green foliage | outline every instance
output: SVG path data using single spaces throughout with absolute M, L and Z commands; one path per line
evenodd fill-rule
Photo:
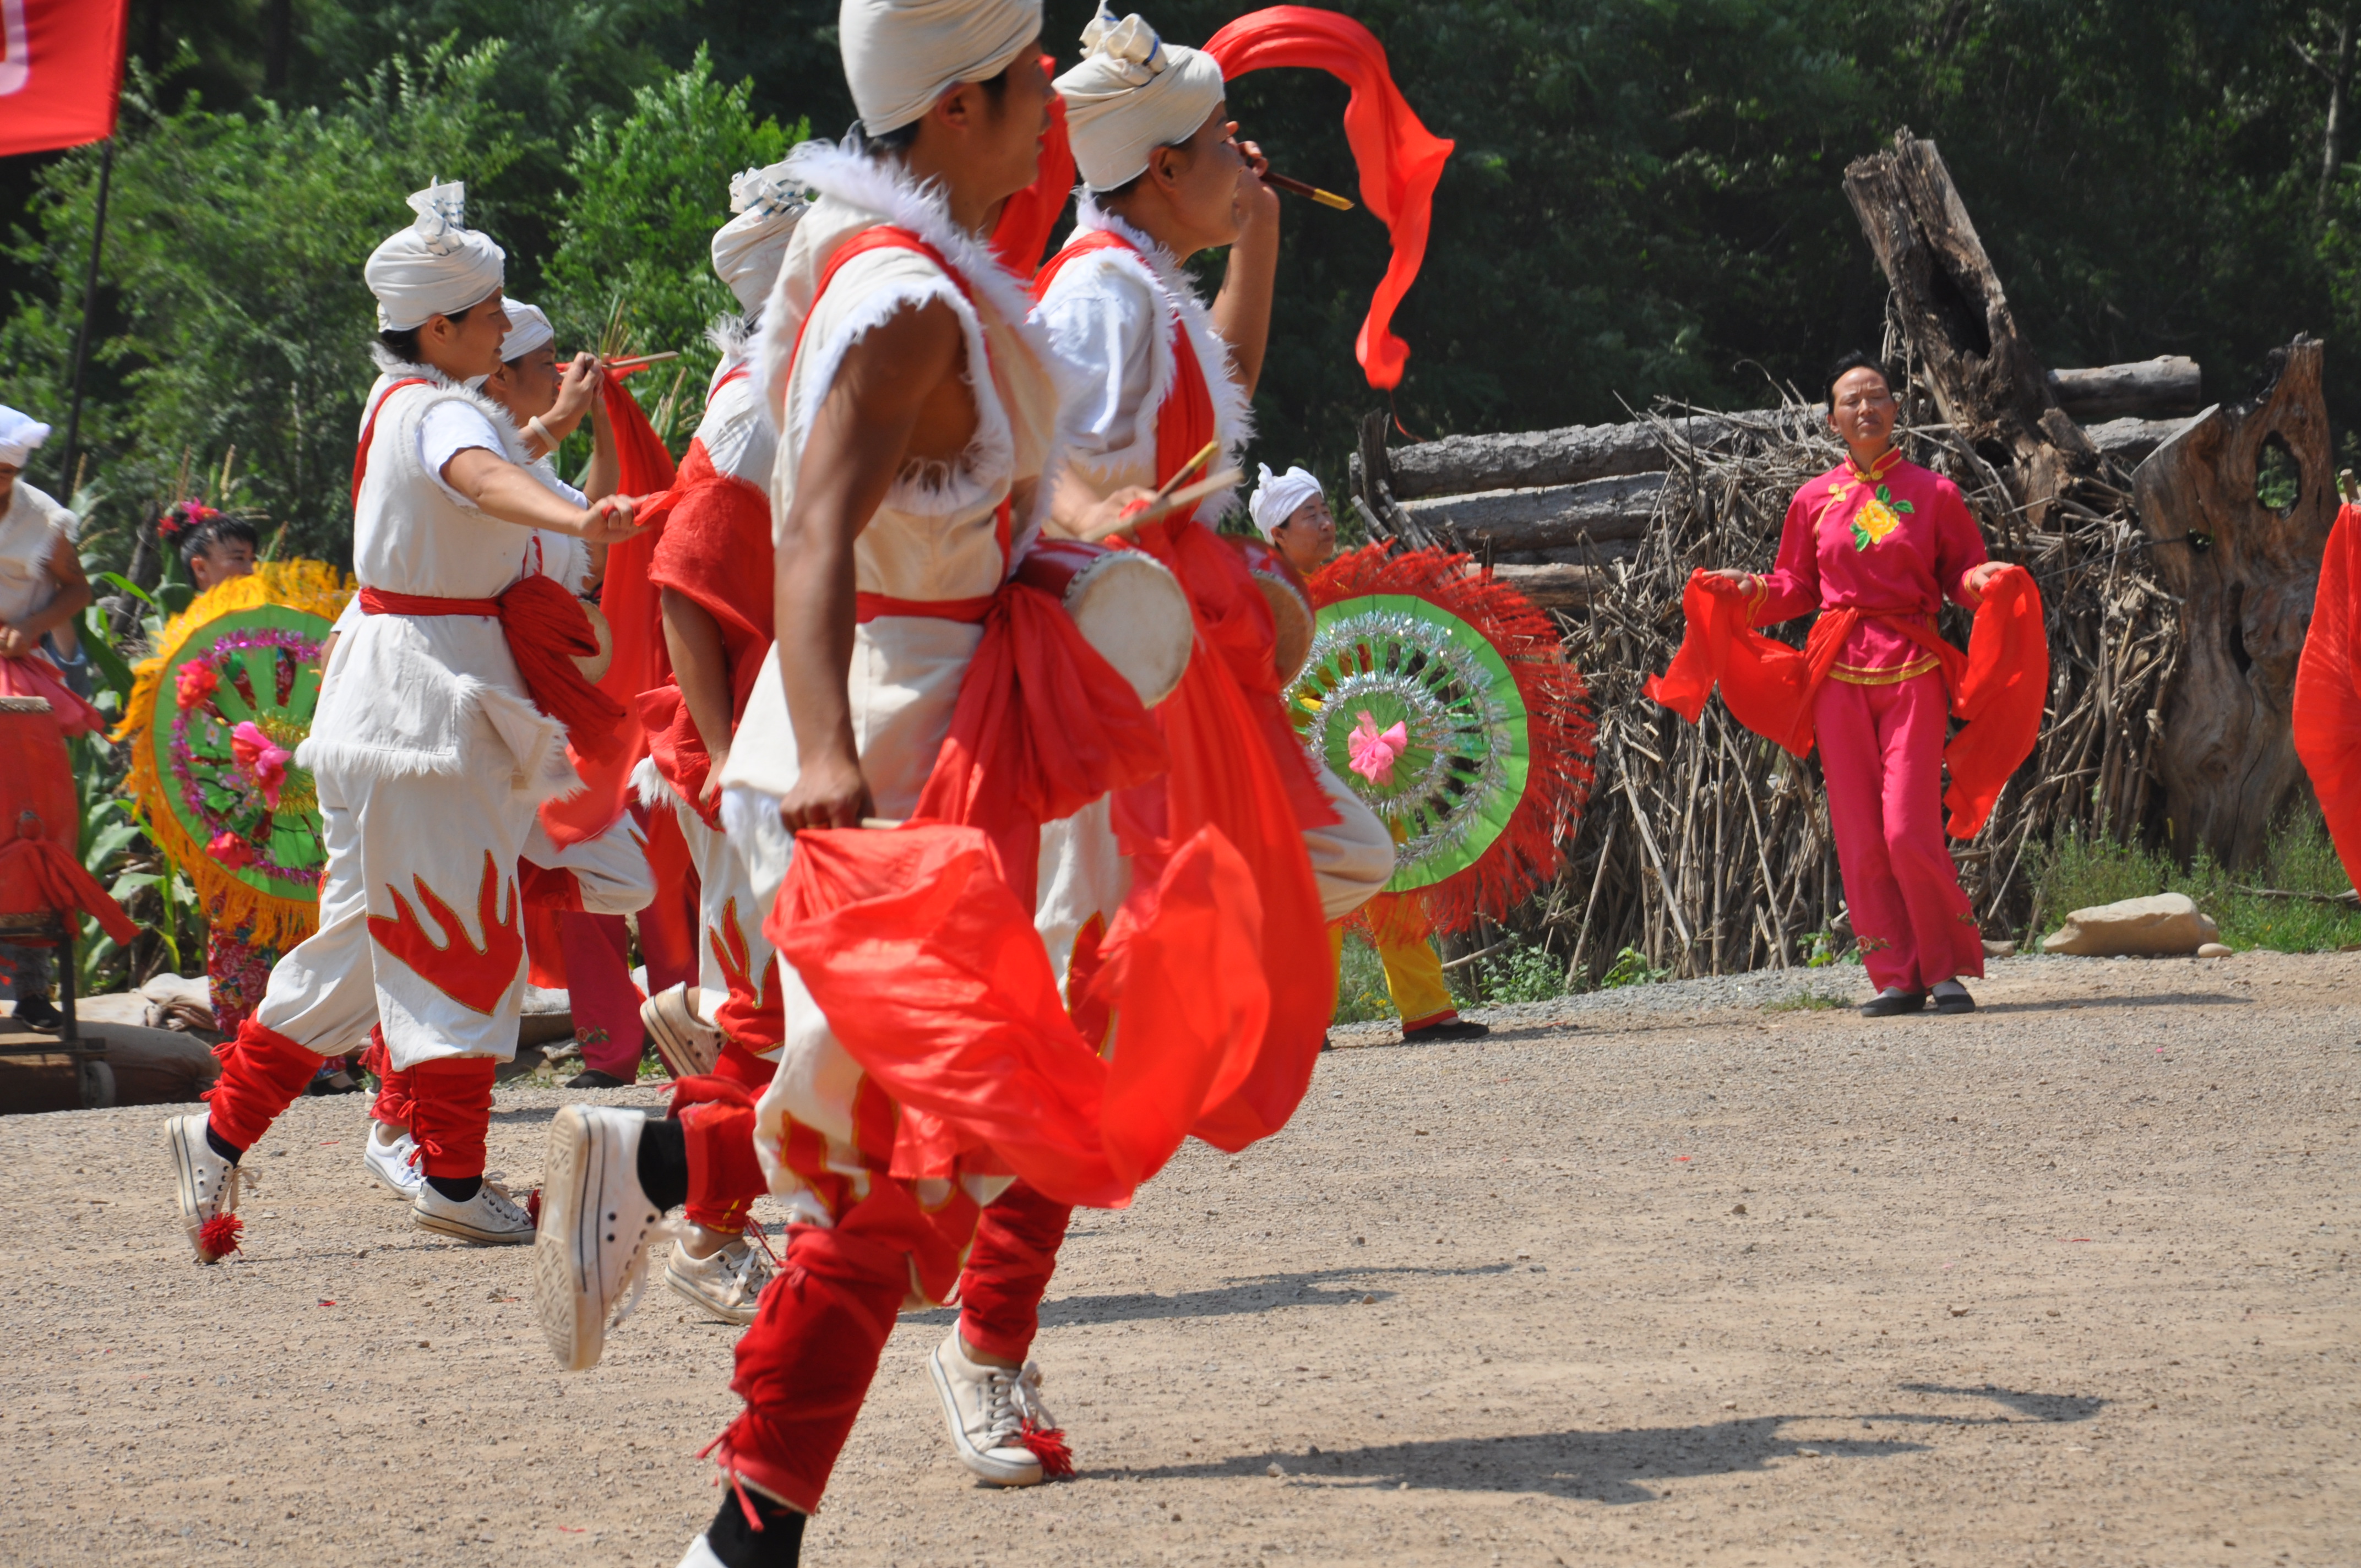
M 207 492 L 230 447 L 238 449 L 230 494 L 207 499 L 288 527 L 288 548 L 340 563 L 349 559 L 349 474 L 360 400 L 377 372 L 366 348 L 376 324 L 359 262 L 408 215 L 403 198 L 434 174 L 469 181 L 471 222 L 498 229 L 497 181 L 524 144 L 512 117 L 485 103 L 484 91 L 502 61 L 496 43 L 462 57 L 438 46 L 416 64 L 399 59 L 380 67 L 332 110 L 285 110 L 265 100 L 250 113 L 217 114 L 193 102 L 168 113 L 156 105 L 153 82 L 134 76 L 114 170 L 103 275 L 116 320 L 94 344 L 82 432 L 122 522 L 143 523 L 187 492 Z M 0 332 L 0 358 L 17 371 L 9 399 L 30 408 L 60 408 L 91 229 L 98 159 L 86 148 L 45 169 L 33 213 L 41 233 L 16 245 L 17 261 L 47 275 L 48 299 L 24 299 Z
M 2041 850 L 2035 877 L 2036 900 L 2029 935 L 2036 939 L 2056 930 L 2073 910 L 2172 891 L 2186 894 L 2218 924 L 2223 942 L 2234 948 L 2298 952 L 2334 950 L 2361 942 L 2361 908 L 2307 898 L 2278 898 L 2239 890 L 2251 887 L 2300 894 L 2338 895 L 2352 887 L 2320 817 L 2310 813 L 2293 818 L 2272 836 L 2262 864 L 2235 879 L 2202 853 L 2186 872 L 2163 855 L 2109 840 L 2066 835 Z
M 729 181 L 739 170 L 774 162 L 809 135 L 807 123 L 785 129 L 772 118 L 756 119 L 750 109 L 751 82 L 716 82 L 709 59 L 701 48 L 686 71 L 633 93 L 631 114 L 618 120 L 596 115 L 577 137 L 565 169 L 577 192 L 559 227 L 559 241 L 544 271 L 547 308 L 564 347 L 596 347 L 619 300 L 635 351 L 683 350 L 679 378 L 691 394 L 674 402 L 694 426 L 700 390 L 719 360 L 705 334 L 713 319 L 738 307 L 713 270 L 709 248 L 714 231 L 730 219 Z M 641 373 L 633 384 L 650 402 L 675 376 L 671 368 Z
M 1806 991 L 1786 998 L 1764 1004 L 1763 1012 L 1820 1011 L 1841 1009 L 1851 1005 L 1845 998 L 1815 991 Z
M 1565 962 L 1541 944 L 1528 945 L 1520 941 L 1505 954 L 1479 960 L 1468 968 L 1477 971 L 1463 1001 L 1474 1005 L 1496 1005 L 1552 1000 L 1565 992 Z
M 1362 934 L 1349 931 L 1345 935 L 1341 957 L 1337 991 L 1337 1006 L 1333 1021 L 1339 1025 L 1385 1021 L 1400 1017 L 1391 1001 L 1379 955 Z
M 1669 968 L 1652 966 L 1644 953 L 1637 948 L 1628 947 L 1621 950 L 1598 984 L 1598 989 L 1610 989 L 1656 982 L 1670 973 Z

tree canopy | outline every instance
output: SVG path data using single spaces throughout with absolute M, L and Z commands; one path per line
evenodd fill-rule
M 1615 420 L 1660 393 L 1747 407 L 1881 332 L 1885 291 L 1841 192 L 1842 167 L 1905 126 L 1938 141 L 2037 354 L 2057 367 L 2185 352 L 2203 363 L 2209 397 L 2239 395 L 2270 347 L 2304 330 L 2327 337 L 2331 411 L 2343 427 L 2360 411 L 2361 181 L 2345 161 L 2354 14 L 2286 0 L 1345 0 L 1388 47 L 1400 85 L 1428 126 L 1459 144 L 1441 183 L 1424 272 L 1396 319 L 1413 353 L 1395 411 L 1416 435 Z M 567 347 L 589 345 L 621 299 L 640 346 L 701 349 L 703 323 L 729 302 L 703 260 L 733 172 L 851 117 L 834 49 L 834 0 L 140 0 L 83 425 L 98 481 L 125 522 L 167 505 L 183 464 L 210 474 L 236 445 L 238 503 L 305 551 L 341 560 L 349 543 L 345 489 L 370 322 L 358 265 L 429 176 L 467 180 L 472 219 L 508 247 L 511 291 L 552 308 Z M 1352 341 L 1386 256 L 1380 225 L 1290 201 L 1272 346 L 1257 397 L 1258 457 L 1339 473 L 1358 415 L 1383 404 L 1352 361 Z M 99 160 L 88 148 L 0 170 L 0 206 L 14 207 L 0 400 L 60 420 Z M 1351 191 L 1340 83 L 1291 70 L 1241 78 L 1231 112 L 1287 173 Z M 1148 13 L 1168 38 L 1199 42 L 1246 5 L 1176 0 Z M 1090 0 L 1052 0 L 1044 42 L 1069 61 Z

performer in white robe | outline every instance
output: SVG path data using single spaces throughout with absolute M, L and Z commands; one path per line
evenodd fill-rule
M 1059 532 L 1119 488 L 1159 486 L 1202 444 L 1193 426 L 1209 403 L 1215 468 L 1234 466 L 1251 434 L 1249 400 L 1267 341 L 1279 223 L 1276 195 L 1256 175 L 1256 153 L 1233 142 L 1220 68 L 1203 52 L 1166 43 L 1137 15 L 1117 21 L 1104 9 L 1084 32 L 1085 60 L 1057 80 L 1084 186 L 1074 234 L 1041 270 L 1037 315 L 1061 353 L 1087 373 L 1087 393 L 1068 412 L 1071 449 L 1049 526 Z M 985 1211 L 961 1283 L 962 1318 L 932 1357 L 954 1451 L 972 1471 L 994 1485 L 1027 1485 L 1041 1475 L 1010 1442 L 1040 1372 L 1026 1360 L 1071 1210 L 1019 1182 Z M 1131 882 L 1104 802 L 1044 828 L 1038 923 L 1061 983 L 1115 919 Z M 1382 824 L 1326 768 L 1313 769 L 1337 820 L 1303 832 L 1324 919 L 1340 920 L 1379 889 L 1393 872 L 1393 845 Z M 1191 251 L 1231 244 L 1220 296 L 1209 311 L 1181 269 Z M 1212 528 L 1236 499 L 1227 490 L 1200 503 L 1196 521 Z M 982 1375 L 973 1382 L 945 1374 L 970 1367 Z
M 561 499 L 527 469 L 523 442 L 503 411 L 463 384 L 496 367 L 507 327 L 500 297 L 504 255 L 487 236 L 464 227 L 464 187 L 449 183 L 413 195 L 417 221 L 379 246 L 364 270 L 379 304 L 381 375 L 364 408 L 356 477 L 356 563 L 364 616 L 336 647 L 323 700 L 296 761 L 315 774 L 329 854 L 317 932 L 280 961 L 258 1012 L 241 1026 L 206 1113 L 167 1124 L 183 1228 L 202 1262 L 236 1246 L 236 1161 L 310 1080 L 321 1056 L 380 1025 L 392 1066 L 413 1076 L 412 1127 L 426 1179 L 412 1203 L 416 1224 L 472 1241 L 517 1244 L 533 1234 L 524 1212 L 482 1175 L 494 1068 L 514 1053 L 524 959 L 516 866 L 540 802 L 578 783 L 565 755 L 566 726 L 537 706 L 503 626 L 501 598 L 519 585 L 528 532 L 538 527 L 600 544 L 630 536 L 631 504 L 614 498 L 582 509 Z M 559 681 L 541 696 L 565 705 L 575 694 Z

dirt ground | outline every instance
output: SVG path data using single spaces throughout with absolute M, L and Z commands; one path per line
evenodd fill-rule
M 807 1563 L 1499 1563 L 2336 1564 L 2361 1562 L 2356 1123 L 2361 1108 L 2361 955 L 2221 960 L 2007 960 L 1982 987 L 1980 1015 L 1882 1022 L 1792 1005 L 1794 981 L 1660 986 L 1521 1009 L 1485 1044 L 1402 1048 L 1387 1026 L 1341 1033 L 1292 1127 L 1238 1158 L 1191 1146 L 1128 1212 L 1080 1218 L 1036 1350 L 1082 1470 L 1077 1480 L 1016 1493 L 979 1488 L 954 1464 L 920 1364 L 950 1314 L 906 1318 L 807 1542 Z M 12 1190 L 0 1299 L 0 1409 L 10 1463 L 0 1481 L 0 1559 L 9 1563 L 674 1563 L 718 1500 L 699 1448 L 730 1417 L 730 1329 L 688 1318 L 659 1287 L 591 1374 L 558 1375 L 534 1330 L 523 1249 L 477 1250 L 423 1234 L 360 1175 L 363 1100 L 302 1101 L 249 1158 L 245 1255 L 202 1270 L 178 1235 L 157 1107 L 0 1119 Z M 504 1089 L 492 1125 L 492 1163 L 530 1186 L 557 1092 Z

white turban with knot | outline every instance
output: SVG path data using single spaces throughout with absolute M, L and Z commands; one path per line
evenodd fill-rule
M 508 297 L 502 303 L 510 323 L 500 347 L 500 356 L 503 362 L 511 362 L 555 341 L 554 327 L 544 312 L 538 306 Z
M 400 331 L 416 328 L 436 314 L 453 315 L 486 299 L 503 285 L 505 252 L 486 235 L 465 227 L 465 182 L 434 183 L 407 198 L 418 216 L 412 225 L 387 238 L 369 257 L 364 268 L 365 280 L 377 301 L 379 329 Z
M 1252 521 L 1267 542 L 1273 542 L 1276 532 L 1301 507 L 1316 497 L 1324 497 L 1324 488 L 1314 476 L 1301 466 L 1292 466 L 1284 476 L 1275 476 L 1268 465 L 1259 465 L 1258 483 L 1247 504 Z
M 786 247 L 808 203 L 805 190 L 786 175 L 785 160 L 762 169 L 751 168 L 731 178 L 730 210 L 736 215 L 715 234 L 711 242 L 712 263 L 719 277 L 731 291 L 742 311 L 751 316 L 764 302 L 778 273 Z
M 15 409 L 0 404 L 0 464 L 21 468 L 34 451 L 43 444 L 51 433 L 50 425 L 34 420 Z
M 1037 0 L 840 0 L 839 32 L 845 74 L 866 136 L 881 137 L 917 121 L 955 84 L 995 78 L 1039 38 L 1042 5 Z
M 1082 34 L 1086 54 L 1081 63 L 1056 79 L 1055 86 L 1065 102 L 1071 148 L 1085 183 L 1093 192 L 1115 190 L 1142 173 L 1154 148 L 1187 142 L 1226 96 L 1221 68 L 1209 54 L 1181 46 L 1165 46 L 1141 16 L 1134 14 L 1116 21 L 1103 0 L 1099 13 Z

